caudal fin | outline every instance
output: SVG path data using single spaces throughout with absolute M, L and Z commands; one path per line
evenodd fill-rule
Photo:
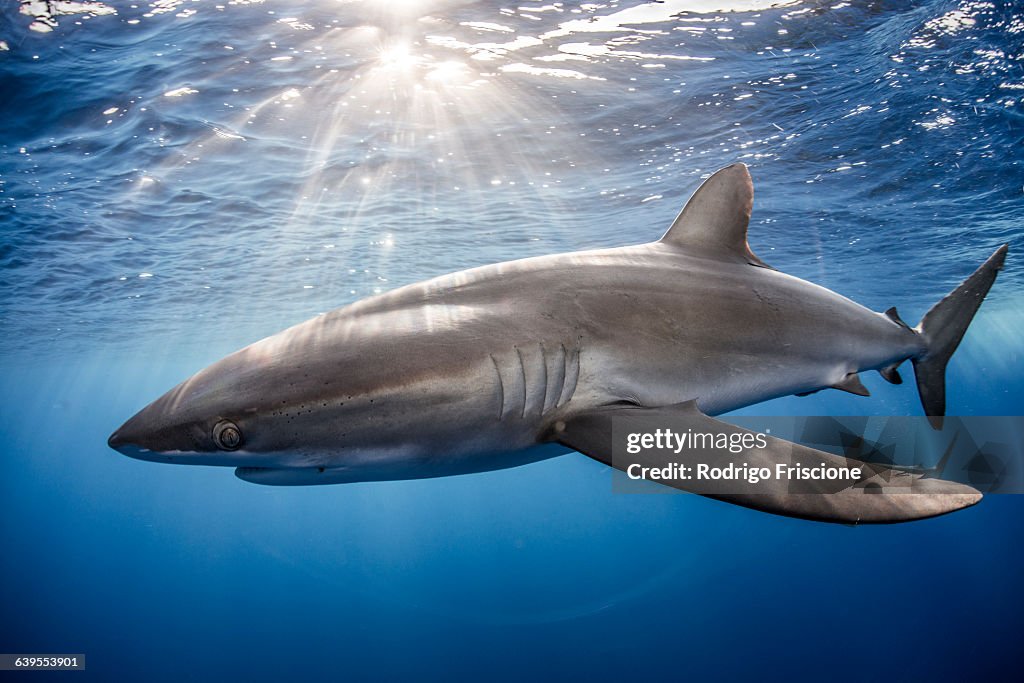
M 941 429 L 946 406 L 945 389 L 945 372 L 949 359 L 960 343 L 963 336 L 1003 265 L 1009 246 L 1005 244 L 1000 247 L 968 278 L 949 294 L 929 310 L 915 329 L 927 343 L 927 351 L 913 362 L 917 385 L 923 408 L 933 427 Z

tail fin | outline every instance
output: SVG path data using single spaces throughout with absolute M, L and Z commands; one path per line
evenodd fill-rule
M 929 310 L 916 329 L 927 345 L 927 349 L 922 356 L 913 360 L 918 390 L 924 410 L 934 428 L 941 430 L 945 413 L 945 372 L 948 361 L 958 346 L 965 332 L 1003 265 L 1009 246 L 1005 244 L 1000 247 L 968 278 L 953 291 Z

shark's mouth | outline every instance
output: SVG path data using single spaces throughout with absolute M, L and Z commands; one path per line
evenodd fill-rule
M 239 467 L 235 469 L 235 474 L 238 478 L 251 483 L 281 486 L 300 486 L 321 484 L 338 483 L 336 474 L 340 471 L 344 471 L 348 468 L 327 468 L 323 467 L 283 468 L 253 467 Z

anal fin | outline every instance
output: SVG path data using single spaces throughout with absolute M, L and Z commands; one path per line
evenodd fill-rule
M 831 386 L 836 389 L 844 391 L 860 396 L 870 396 L 870 392 L 864 385 L 860 379 L 858 373 L 854 372 L 848 374 L 839 382 Z

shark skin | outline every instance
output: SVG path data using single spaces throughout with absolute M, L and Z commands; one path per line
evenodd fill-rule
M 830 290 L 777 271 L 753 255 L 745 240 L 754 193 L 747 166 L 736 164 L 714 173 L 697 191 L 664 236 L 656 243 L 522 259 L 453 273 L 356 302 L 263 339 L 207 367 L 148 405 L 111 435 L 108 445 L 127 455 L 149 461 L 236 467 L 239 478 L 263 484 L 298 485 L 435 477 L 513 467 L 550 456 L 552 451 L 532 447 L 556 441 L 610 464 L 610 444 L 591 439 L 613 417 L 686 405 L 687 415 L 715 415 L 780 396 L 811 393 L 829 387 L 867 394 L 856 373 L 875 369 L 895 383 L 900 362 L 913 360 L 925 409 L 939 421 L 944 410 L 944 367 L 1003 263 L 1006 245 L 912 329 L 894 311 L 876 313 Z M 847 523 L 917 519 L 975 504 L 981 493 L 961 484 L 933 479 L 926 492 L 907 496 L 897 512 L 881 504 L 885 491 L 837 507 L 826 502 L 833 493 L 814 496 L 820 503 L 797 505 L 777 491 L 767 504 L 750 504 L 751 490 L 729 501 L 779 514 Z

